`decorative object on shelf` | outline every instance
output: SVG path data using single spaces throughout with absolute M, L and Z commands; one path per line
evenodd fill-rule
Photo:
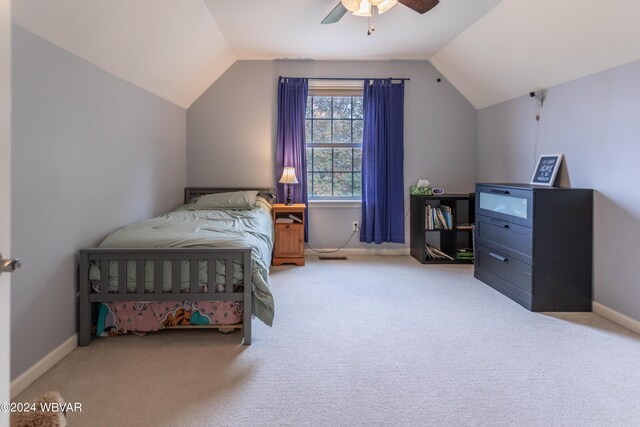
M 563 154 L 547 154 L 540 156 L 532 178 L 530 184 L 536 185 L 553 186 L 563 158 Z
M 413 195 L 421 195 L 430 196 L 434 193 L 432 193 L 432 189 L 430 187 L 426 187 L 410 186 L 410 194 Z
M 441 195 L 445 194 L 445 190 L 442 188 L 433 188 L 432 191 L 434 195 Z
M 292 204 L 291 191 L 291 184 L 299 184 L 295 174 L 295 168 L 291 167 L 285 167 L 283 171 L 282 177 L 280 178 L 279 183 L 286 184 L 287 192 L 286 205 L 290 206 Z
M 417 184 L 412 186 L 410 186 L 410 194 L 413 195 L 422 195 L 431 196 L 432 194 L 432 190 L 430 186 L 429 188 L 430 183 L 428 180 L 424 179 L 419 179 Z

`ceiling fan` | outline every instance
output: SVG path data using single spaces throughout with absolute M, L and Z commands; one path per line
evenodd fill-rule
M 348 11 L 352 12 L 355 16 L 362 16 L 371 17 L 376 13 L 381 14 L 392 8 L 398 2 L 421 14 L 427 12 L 436 6 L 440 0 L 341 0 L 336 6 L 324 19 L 321 24 L 330 24 L 338 22 Z

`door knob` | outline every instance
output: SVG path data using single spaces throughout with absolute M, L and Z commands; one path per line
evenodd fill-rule
M 11 272 L 19 270 L 21 268 L 21 264 L 19 259 L 3 259 L 1 253 L 0 255 L 0 273 L 5 272 Z

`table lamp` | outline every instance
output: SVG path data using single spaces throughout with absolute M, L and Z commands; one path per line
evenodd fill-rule
M 286 205 L 292 205 L 291 192 L 291 184 L 299 184 L 295 174 L 295 167 L 285 167 L 283 171 L 282 177 L 280 178 L 279 183 L 286 184 L 287 192 Z

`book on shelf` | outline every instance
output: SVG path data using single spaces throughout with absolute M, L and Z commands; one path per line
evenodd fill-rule
M 460 248 L 456 250 L 456 258 L 462 260 L 472 260 L 474 257 L 474 252 L 472 248 Z
M 302 219 L 292 214 L 289 214 L 289 218 L 296 222 L 301 223 L 302 223 Z
M 425 230 L 448 230 L 453 229 L 453 211 L 451 207 L 444 205 L 437 207 L 433 207 L 427 204 L 425 211 Z
M 293 219 L 289 218 L 279 217 L 281 218 L 277 218 L 275 222 L 278 223 L 293 223 L 294 221 Z
M 454 258 L 437 248 L 428 244 L 425 245 L 425 250 L 426 258 L 429 259 L 447 259 L 452 261 L 455 259 Z

